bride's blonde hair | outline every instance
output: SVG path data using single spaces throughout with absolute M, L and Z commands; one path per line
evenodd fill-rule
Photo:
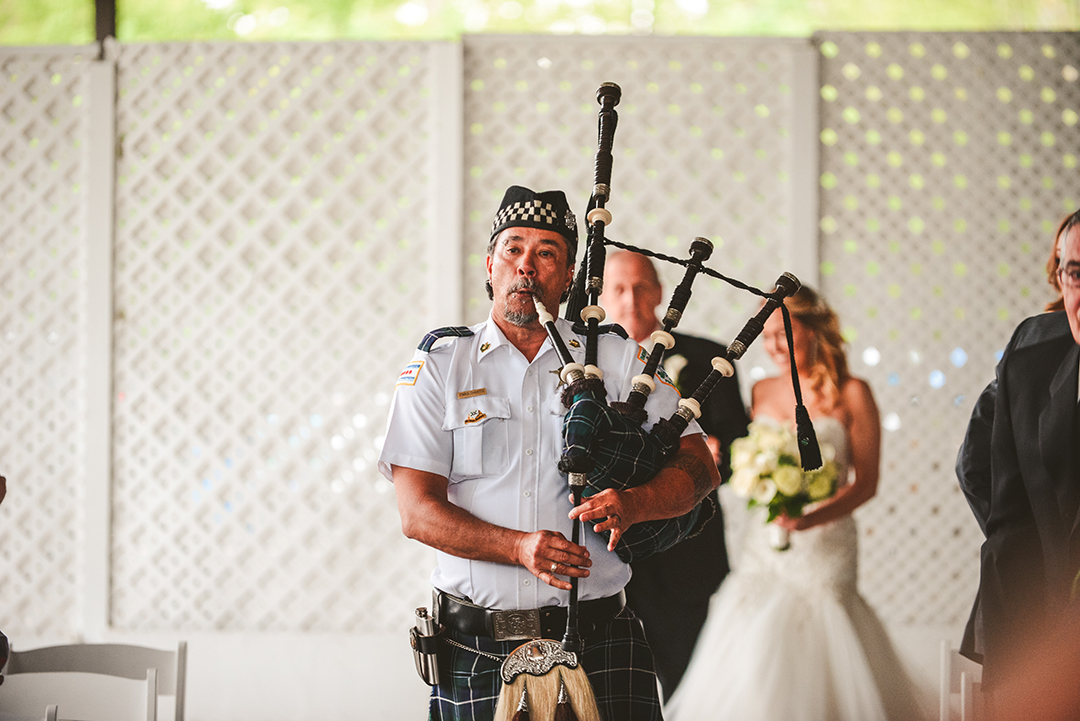
M 844 349 L 844 341 L 841 334 L 838 316 L 814 290 L 804 285 L 799 291 L 785 301 L 791 316 L 808 329 L 815 343 L 815 347 L 812 353 L 812 367 L 802 371 L 810 380 L 809 392 L 827 409 L 833 408 L 839 400 L 839 390 L 851 377 Z

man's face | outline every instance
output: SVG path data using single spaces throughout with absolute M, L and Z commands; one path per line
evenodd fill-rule
M 604 286 L 601 303 L 608 315 L 608 320 L 619 324 L 636 340 L 641 342 L 657 328 L 656 309 L 661 301 L 661 288 L 646 258 L 636 253 L 624 253 L 612 254 L 605 263 Z
M 562 235 L 553 231 L 522 227 L 504 229 L 497 238 L 491 255 L 487 256 L 486 264 L 493 291 L 493 317 L 520 327 L 530 326 L 537 321 L 537 314 L 532 296 L 537 295 L 551 313 L 556 316 L 561 297 L 573 281 L 573 265 L 568 263 L 568 246 Z
M 1074 340 L 1080 344 L 1080 288 L 1074 287 L 1070 280 L 1069 273 L 1080 273 L 1080 224 L 1071 228 L 1066 237 L 1060 258 L 1060 266 L 1063 271 L 1063 277 L 1061 277 L 1062 292 L 1065 309 Z

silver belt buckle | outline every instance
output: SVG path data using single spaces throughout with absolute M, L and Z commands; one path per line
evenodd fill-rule
M 497 641 L 526 640 L 540 638 L 542 634 L 539 609 L 524 609 L 520 610 L 491 611 L 493 639 Z

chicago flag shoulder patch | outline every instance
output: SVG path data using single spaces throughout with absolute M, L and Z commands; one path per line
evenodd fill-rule
M 399 376 L 396 386 L 409 385 L 415 385 L 417 379 L 424 364 L 424 361 L 412 361 L 403 369 Z

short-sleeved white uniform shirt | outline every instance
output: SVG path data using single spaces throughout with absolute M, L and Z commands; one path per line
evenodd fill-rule
M 440 341 L 430 352 L 418 351 L 399 377 L 378 467 L 392 481 L 391 464 L 433 473 L 448 478 L 448 500 L 480 519 L 525 532 L 547 529 L 571 537 L 569 489 L 565 475 L 556 468 L 562 452 L 562 423 L 566 410 L 561 403 L 560 362 L 548 339 L 530 363 L 490 319 L 471 328 L 474 335 Z M 568 593 L 540 581 L 522 566 L 470 560 L 437 551 L 437 566 L 430 577 L 435 587 L 483 606 L 504 609 L 536 608 L 547 605 L 568 605 Z M 608 400 L 626 400 L 631 387 L 631 378 L 643 370 L 646 354 L 635 342 L 607 332 L 599 338 L 599 366 L 603 371 Z M 583 535 L 593 563 L 589 576 L 578 583 L 582 601 L 617 594 L 630 579 L 630 567 L 606 549 L 605 540 L 586 522 Z M 680 394 L 661 378 L 648 400 L 646 428 L 676 411 Z M 584 359 L 585 338 L 574 333 L 570 323 L 559 318 L 556 325 L 578 362 Z M 692 422 L 683 435 L 702 431 Z

